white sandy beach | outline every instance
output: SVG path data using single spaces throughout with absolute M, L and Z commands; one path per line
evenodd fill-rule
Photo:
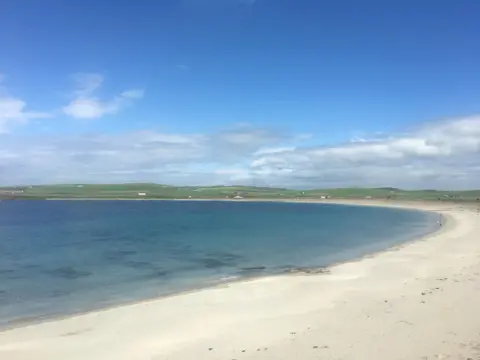
M 7 360 L 114 360 L 131 360 L 290 359 L 312 360 L 317 359 L 480 359 L 480 312 L 477 308 L 480 301 L 480 215 L 473 205 L 405 203 L 396 205 L 436 211 L 445 215 L 448 221 L 441 231 L 407 245 L 352 262 L 333 266 L 330 274 L 278 276 L 249 281 L 111 309 L 0 332 L 0 360 Z

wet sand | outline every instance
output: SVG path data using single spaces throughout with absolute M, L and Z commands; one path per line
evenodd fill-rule
M 333 266 L 328 273 L 276 276 L 241 282 L 179 295 L 8 330 L 0 333 L 0 359 L 46 359 L 50 360 L 89 359 L 146 359 L 150 360 L 205 359 L 303 359 L 480 359 L 480 314 L 476 309 L 480 299 L 480 215 L 473 205 L 438 203 L 359 201 L 342 201 L 350 204 L 406 207 L 439 212 L 447 221 L 441 230 L 420 240 L 354 261 Z

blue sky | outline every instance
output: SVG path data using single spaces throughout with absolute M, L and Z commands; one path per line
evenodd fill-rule
M 3 0 L 0 21 L 0 183 L 101 182 L 150 181 L 181 184 L 254 183 L 297 187 L 374 186 L 480 188 L 480 110 L 480 24 L 477 20 L 480 4 L 474 0 L 442 1 L 397 1 L 217 0 L 121 1 Z

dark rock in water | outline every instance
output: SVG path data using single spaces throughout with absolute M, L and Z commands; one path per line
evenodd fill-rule
M 0 269 L 0 278 L 3 277 L 7 278 L 8 279 L 17 279 L 22 277 L 21 274 L 14 270 L 10 269 Z
M 206 257 L 201 258 L 197 258 L 190 260 L 193 262 L 199 264 L 205 268 L 211 269 L 215 269 L 225 267 L 233 267 L 237 266 L 237 260 L 242 257 L 235 254 L 224 252 L 211 252 L 213 253 L 208 253 Z
M 70 266 L 64 266 L 48 271 L 49 274 L 54 276 L 66 279 L 75 279 L 83 277 L 87 277 L 91 275 L 91 272 L 87 271 L 78 270 Z
M 137 269 L 155 269 L 155 267 L 153 263 L 145 261 L 135 261 L 131 260 L 133 261 L 125 261 L 124 264 L 129 267 Z
M 7 274 L 11 274 L 15 272 L 15 270 L 11 269 L 0 269 L 0 275 Z
M 225 252 L 211 252 L 207 254 L 207 255 L 214 258 L 219 259 L 225 262 L 233 262 L 242 259 L 242 256 L 233 253 Z
M 108 251 L 104 252 L 103 257 L 108 260 L 119 260 L 123 261 L 126 257 L 137 254 L 137 251 L 133 250 L 129 250 L 125 249 L 126 250 L 118 250 Z
M 254 276 L 258 275 L 263 274 L 266 269 L 267 271 L 267 267 L 265 266 L 253 266 L 249 267 L 245 267 L 238 269 L 237 274 L 241 276 L 247 277 L 250 276 Z
M 168 275 L 169 274 L 167 271 L 160 269 L 153 269 L 153 271 L 143 276 L 143 278 L 148 279 L 152 279 L 164 277 Z
M 213 253 L 208 253 L 206 257 L 202 258 L 193 259 L 194 262 L 199 263 L 206 268 L 212 269 L 226 267 L 233 267 L 237 266 L 237 261 L 242 257 L 235 254 L 223 252 L 215 252 Z
M 35 264 L 26 264 L 22 267 L 25 269 L 33 270 L 41 268 L 41 265 Z
M 264 266 L 254 266 L 250 267 L 247 267 L 241 268 L 241 271 L 259 271 L 264 270 L 267 268 Z
M 310 267 L 312 268 L 306 267 L 295 267 L 287 269 L 283 272 L 291 274 L 326 274 L 330 273 L 330 269 L 323 267 Z

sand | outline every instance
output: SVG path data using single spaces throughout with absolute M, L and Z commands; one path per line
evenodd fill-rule
M 0 360 L 34 359 L 58 360 L 83 359 L 145 360 L 262 359 L 302 359 L 480 359 L 480 311 L 476 308 L 480 302 L 480 216 L 474 206 L 446 204 L 406 203 L 395 205 L 439 212 L 448 219 L 442 230 L 423 239 L 360 260 L 333 266 L 329 274 L 291 275 L 263 278 L 140 303 L 8 330 L 0 333 Z M 379 205 L 373 201 L 366 205 Z

